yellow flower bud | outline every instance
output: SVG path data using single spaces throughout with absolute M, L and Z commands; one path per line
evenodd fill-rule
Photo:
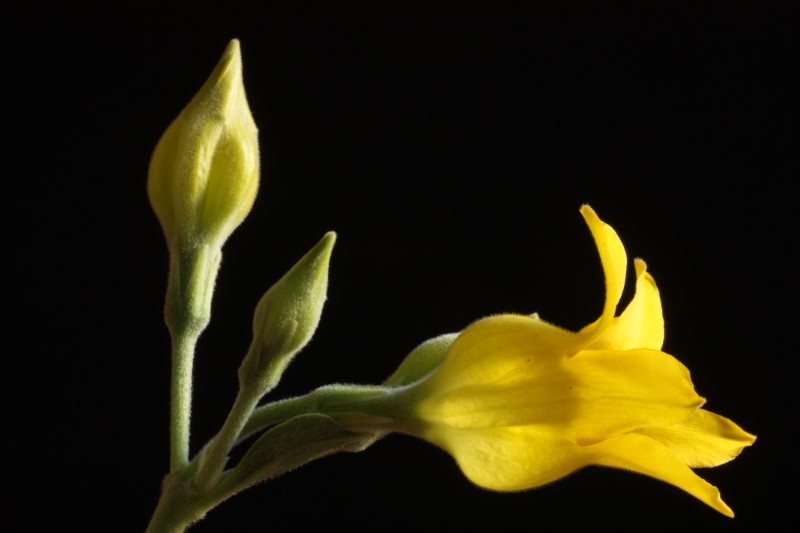
M 239 375 L 242 388 L 256 388 L 262 395 L 275 386 L 289 362 L 310 340 L 319 323 L 327 292 L 329 262 L 336 236 L 335 232 L 329 232 L 275 284 L 266 292 L 257 305 L 253 323 L 253 339 L 247 355 L 240 368 Z
M 151 204 L 163 228 L 170 250 L 174 250 L 176 245 L 194 247 L 205 244 L 220 247 L 247 214 L 252 206 L 258 188 L 259 168 L 259 155 L 257 130 L 246 99 L 242 77 L 242 64 L 238 40 L 232 40 L 211 75 L 201 89 L 165 132 L 157 145 L 151 160 L 148 179 L 148 193 Z

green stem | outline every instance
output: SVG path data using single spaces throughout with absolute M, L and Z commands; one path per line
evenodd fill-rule
M 220 258 L 219 250 L 207 246 L 196 248 L 176 246 L 172 253 L 164 316 L 172 338 L 172 355 L 170 449 L 170 472 L 176 472 L 188 465 L 193 362 L 196 343 L 201 333 L 209 322 L 211 301 Z
M 381 411 L 382 400 L 389 398 L 395 390 L 379 386 L 356 386 L 352 385 L 342 386 L 333 385 L 319 388 L 303 396 L 272 402 L 253 411 L 243 428 L 236 443 L 240 442 L 249 436 L 270 426 L 303 414 L 320 413 L 336 418 L 344 414 L 356 412 L 367 415 Z
M 270 403 L 255 410 L 252 414 L 240 433 L 237 444 L 251 435 L 270 426 L 284 421 L 297 415 L 315 412 L 317 403 L 314 391 L 303 396 L 286 399 Z
M 171 400 L 170 455 L 170 471 L 175 472 L 183 468 L 188 464 L 189 451 L 190 418 L 191 408 L 193 359 L 197 336 L 190 333 L 183 332 L 173 335 L 172 360 Z
M 183 533 L 192 522 L 192 520 L 182 516 L 180 506 L 176 505 L 174 500 L 163 496 L 159 501 L 158 505 L 147 528 L 146 533 Z
M 343 422 L 347 427 L 357 431 L 360 425 L 368 432 L 392 430 L 392 419 L 383 416 L 387 411 L 384 402 L 391 402 L 397 389 L 375 386 L 334 385 L 322 387 L 303 396 L 275 402 L 254 410 L 260 396 L 249 391 L 240 391 L 228 416 L 219 433 L 193 461 L 166 475 L 160 501 L 146 533 L 180 533 L 214 507 L 252 484 L 252 480 L 246 475 L 235 475 L 235 469 L 222 473 L 230 450 L 249 435 L 300 415 L 319 413 Z M 311 460 L 325 453 L 324 447 L 310 447 L 308 458 L 298 462 Z M 330 443 L 330 452 L 344 450 L 341 439 Z M 363 442 L 362 438 L 353 432 L 353 443 Z M 183 438 L 176 438 L 175 442 L 183 442 Z M 307 444 L 299 441 L 298 446 Z
M 196 482 L 202 491 L 210 488 L 218 478 L 224 468 L 228 458 L 228 454 L 235 444 L 242 430 L 253 411 L 261 396 L 251 390 L 244 390 L 240 389 L 233 406 L 221 430 L 201 453 L 196 478 Z
M 160 500 L 147 528 L 146 533 L 182 533 L 193 523 L 201 519 L 211 507 L 203 505 L 200 501 L 192 486 L 189 473 L 182 472 L 169 474 L 165 477 Z

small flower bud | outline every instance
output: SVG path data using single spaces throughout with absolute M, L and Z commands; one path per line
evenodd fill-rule
M 289 362 L 310 340 L 319 323 L 327 291 L 329 263 L 336 236 L 335 232 L 329 232 L 274 285 L 263 296 L 256 307 L 253 324 L 253 339 L 246 357 L 239 370 L 240 383 L 243 389 L 253 387 L 263 395 L 276 385 Z
M 242 77 L 242 64 L 238 40 L 232 40 L 206 83 L 164 133 L 157 145 L 151 160 L 148 179 L 148 193 L 151 204 L 163 228 L 170 250 L 174 250 L 176 245 L 194 247 L 204 244 L 220 247 L 247 214 L 252 206 L 258 188 L 259 170 L 259 155 L 257 130 L 246 100 Z

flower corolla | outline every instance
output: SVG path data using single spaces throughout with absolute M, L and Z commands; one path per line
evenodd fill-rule
M 716 488 L 697 475 L 692 468 L 718 466 L 734 458 L 755 439 L 730 420 L 701 408 L 706 401 L 695 392 L 687 367 L 662 350 L 664 327 L 659 291 L 643 260 L 635 260 L 636 286 L 634 298 L 619 316 L 614 316 L 626 281 L 627 255 L 617 233 L 587 205 L 580 209 L 595 241 L 605 275 L 606 297 L 601 317 L 575 333 L 542 321 L 538 316 L 501 315 L 480 319 L 455 337 L 436 340 L 443 358 L 426 374 L 412 383 L 398 383 L 397 374 L 386 383 L 403 386 L 398 391 L 406 408 L 401 430 L 424 438 L 449 452 L 469 479 L 481 487 L 501 491 L 515 491 L 541 486 L 591 464 L 639 472 L 675 485 L 727 516 L 734 516 Z M 400 368 L 406 373 L 417 363 L 413 361 Z M 433 358 L 423 349 L 428 366 Z

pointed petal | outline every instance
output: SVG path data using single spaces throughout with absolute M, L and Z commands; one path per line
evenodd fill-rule
M 635 433 L 650 437 L 665 446 L 691 468 L 704 467 L 714 467 L 725 463 L 736 457 L 744 448 L 754 443 L 755 437 L 745 432 L 731 420 L 700 408 L 692 417 L 683 422 L 667 427 L 636 429 Z
M 605 303 L 601 317 L 594 323 L 584 328 L 581 333 L 590 338 L 604 329 L 613 318 L 624 288 L 627 264 L 627 256 L 623 245 L 617 234 L 612 227 L 602 221 L 588 205 L 583 205 L 580 210 L 591 232 L 598 250 L 604 272 L 606 289 Z
M 615 436 L 605 441 L 586 447 L 585 452 L 593 456 L 592 463 L 637 472 L 664 481 L 680 488 L 726 516 L 733 517 L 733 512 L 721 499 L 718 489 L 698 476 L 676 455 L 664 446 L 648 437 L 634 433 Z
M 658 290 L 653 279 L 646 271 L 646 265 L 644 261 L 636 258 L 635 262 L 636 278 L 636 292 L 631 302 L 619 317 L 613 319 L 610 323 L 586 348 L 598 350 L 604 349 L 617 350 L 644 348 L 660 350 L 663 344 L 664 336 L 664 323 L 661 302 Z
M 588 464 L 585 456 L 576 444 L 547 429 L 548 428 L 525 427 L 487 428 L 479 430 L 461 430 L 443 427 L 432 428 L 424 437 L 449 452 L 456 460 L 465 476 L 478 486 L 499 491 L 515 491 L 537 487 L 558 479 Z

